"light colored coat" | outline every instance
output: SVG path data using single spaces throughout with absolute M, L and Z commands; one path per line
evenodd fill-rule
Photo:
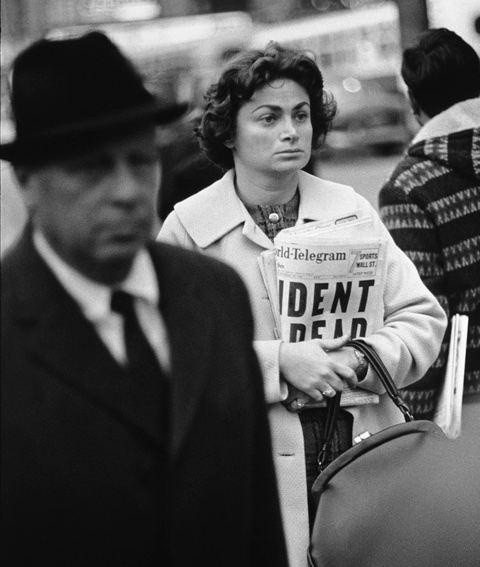
M 230 169 L 221 180 L 175 206 L 175 210 L 166 219 L 158 238 L 191 248 L 203 251 L 232 265 L 242 276 L 249 290 L 256 324 L 255 345 L 264 374 L 264 384 L 269 411 L 280 496 L 291 567 L 307 567 L 307 552 L 309 537 L 306 478 L 302 429 L 298 414 L 288 412 L 280 402 L 287 397 L 287 386 L 279 378 L 279 356 L 280 340 L 275 340 L 273 314 L 259 268 L 258 257 L 263 250 L 274 248 L 273 244 L 255 223 L 236 194 L 233 181 L 234 172 Z M 350 187 L 320 179 L 301 171 L 299 175 L 300 202 L 298 224 L 311 220 L 325 220 L 339 214 L 344 215 L 359 209 L 372 217 L 375 230 L 387 240 L 386 285 L 384 295 L 384 327 L 368 338 L 394 376 L 397 386 L 401 387 L 420 379 L 437 356 L 446 325 L 445 314 L 434 297 L 422 283 L 413 264 L 395 244 L 372 206 Z M 379 404 L 350 408 L 354 418 L 354 435 L 367 430 L 372 433 L 403 420 L 401 413 L 389 399 L 374 372 L 370 370 L 362 383 L 362 387 L 381 394 Z

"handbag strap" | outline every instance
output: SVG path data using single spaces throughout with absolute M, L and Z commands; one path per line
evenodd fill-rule
M 328 460 L 335 430 L 340 404 L 341 392 L 338 392 L 334 397 L 327 400 L 327 414 L 323 444 L 317 458 L 318 464 L 318 472 L 322 472 L 328 463 Z
M 409 407 L 400 394 L 389 372 L 375 350 L 367 343 L 360 339 L 355 339 L 347 342 L 346 346 L 350 346 L 362 352 L 382 382 L 389 396 L 402 413 L 406 422 L 413 421 L 414 417 Z M 322 472 L 328 463 L 328 458 L 334 434 L 341 398 L 341 392 L 338 392 L 334 397 L 327 400 L 327 416 L 326 420 L 324 441 L 318 456 L 318 471 Z
M 373 347 L 361 339 L 355 339 L 347 342 L 346 346 L 351 346 L 363 353 L 370 364 L 382 382 L 389 396 L 402 413 L 406 422 L 413 421 L 414 417 L 409 407 L 400 394 L 389 372 Z

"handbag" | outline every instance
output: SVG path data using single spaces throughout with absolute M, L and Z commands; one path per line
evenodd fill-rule
M 312 495 L 317 505 L 308 554 L 309 566 L 314 567 L 371 567 L 375 565 L 413 565 L 409 553 L 398 564 L 389 557 L 382 557 L 377 564 L 374 559 L 376 538 L 395 538 L 395 529 L 382 536 L 384 528 L 391 522 L 395 522 L 395 511 L 402 508 L 402 499 L 411 484 L 415 485 L 425 466 L 442 467 L 442 459 L 453 442 L 447 438 L 440 427 L 431 421 L 414 420 L 408 406 L 399 393 L 390 374 L 373 348 L 361 339 L 355 339 L 346 344 L 362 352 L 383 383 L 387 393 L 404 416 L 405 423 L 392 426 L 371 435 L 362 435 L 360 441 L 328 464 L 328 447 L 332 438 L 341 392 L 329 401 L 325 442 L 319 456 L 319 474 L 312 488 Z M 395 491 L 395 487 L 401 484 L 404 492 Z M 418 538 L 422 537 L 422 530 L 418 529 Z M 395 547 L 387 545 L 387 551 Z M 407 519 L 411 517 L 407 510 Z

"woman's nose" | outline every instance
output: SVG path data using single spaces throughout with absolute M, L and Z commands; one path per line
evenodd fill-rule
M 294 139 L 294 140 L 298 139 L 298 135 L 296 127 L 294 123 L 291 118 L 286 118 L 284 121 L 284 125 L 282 134 L 284 138 L 289 139 Z

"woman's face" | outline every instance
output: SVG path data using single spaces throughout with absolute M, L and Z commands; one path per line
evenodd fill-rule
M 236 169 L 242 168 L 254 173 L 276 177 L 283 173 L 290 173 L 302 169 L 310 159 L 312 142 L 312 129 L 310 103 L 307 91 L 295 81 L 288 79 L 278 79 L 256 90 L 251 98 L 241 106 L 237 115 L 235 138 L 226 145 L 232 149 Z

